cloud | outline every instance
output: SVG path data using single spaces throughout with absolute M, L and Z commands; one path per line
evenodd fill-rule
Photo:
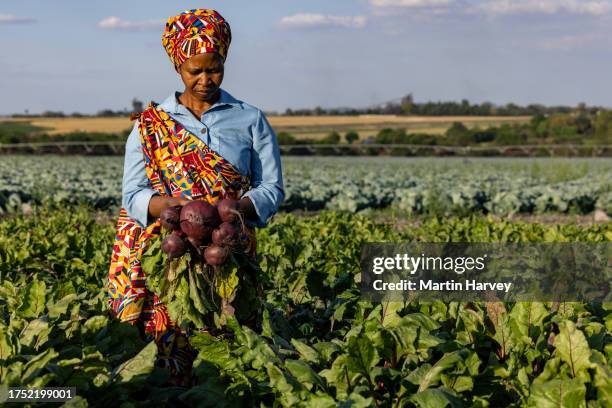
M 595 34 L 582 34 L 578 35 L 569 35 L 546 39 L 537 41 L 534 45 L 538 48 L 549 50 L 562 50 L 566 51 L 586 46 L 593 43 L 604 39 L 601 35 Z
M 453 0 L 370 0 L 370 5 L 377 7 L 433 7 L 446 6 L 450 4 Z
M 372 15 L 380 17 L 390 17 L 404 15 L 408 14 L 412 17 L 423 20 L 429 20 L 448 15 L 456 8 L 456 0 L 369 0 L 369 3 L 372 7 Z
M 110 16 L 98 22 L 97 27 L 105 29 L 112 29 L 135 30 L 158 29 L 163 25 L 163 21 L 159 20 L 148 20 L 136 21 L 124 20 L 118 17 L 114 16 Z
M 317 14 L 297 14 L 295 15 L 283 17 L 280 21 L 280 25 L 286 27 L 301 27 L 305 28 L 316 27 L 331 27 L 354 28 L 364 28 L 368 19 L 364 16 L 340 16 Z
M 14 15 L 6 14 L 0 14 L 0 24 L 11 24 L 28 23 L 32 23 L 36 21 L 35 19 L 27 17 L 19 17 Z
M 474 7 L 473 11 L 482 12 L 491 16 L 517 14 L 555 14 L 563 12 L 573 14 L 584 14 L 598 16 L 608 14 L 612 9 L 612 3 L 607 0 L 492 0 L 478 5 Z

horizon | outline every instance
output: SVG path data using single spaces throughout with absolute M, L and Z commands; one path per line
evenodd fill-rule
M 390 101 L 364 107 L 354 107 L 348 106 L 326 107 L 317 106 L 298 108 L 286 108 L 282 110 L 270 110 L 264 112 L 268 114 L 282 116 L 304 116 L 299 113 L 306 111 L 313 111 L 319 107 L 325 112 L 320 115 L 310 113 L 305 116 L 343 115 L 346 113 L 336 113 L 330 114 L 329 111 L 364 111 L 370 109 L 382 109 L 385 105 L 389 106 L 400 98 L 395 98 Z M 103 108 L 96 112 L 86 113 L 77 111 L 69 112 L 58 110 L 49 110 L 33 113 L 34 112 L 21 113 L 17 112 L 5 114 L 0 112 L 0 117 L 8 118 L 13 117 L 45 117 L 42 115 L 59 113 L 68 117 L 81 115 L 84 117 L 100 117 L 103 111 L 112 111 L 112 113 L 130 115 L 132 111 L 128 106 L 120 109 Z M 546 105 L 535 103 L 527 105 L 520 105 L 510 102 L 503 104 L 497 104 L 490 101 L 485 101 L 479 104 L 468 101 L 471 106 L 475 106 L 490 103 L 493 107 L 502 108 L 515 104 L 518 108 L 527 109 L 531 106 L 538 106 L 547 109 L 561 108 L 574 109 L 579 109 L 582 102 L 574 106 L 566 105 Z M 425 105 L 431 103 L 435 104 L 448 103 L 454 103 L 459 104 L 463 101 L 440 101 L 414 101 L 414 105 Z M 591 109 L 600 109 L 609 110 L 609 106 L 592 105 L 586 104 L 582 108 Z M 357 115 L 388 115 L 395 116 L 398 114 L 384 113 L 360 113 Z M 425 115 L 409 113 L 404 113 L 405 115 L 414 116 L 446 116 L 444 115 Z M 453 116 L 479 116 L 477 115 L 450 115 Z M 49 118 L 58 117 L 51 115 Z M 289 109 L 292 113 L 286 113 Z M 141 102 L 146 105 L 145 101 L 139 101 Z M 352 115 L 350 112 L 345 115 Z M 499 116 L 508 116 L 499 114 Z
M 218 10 L 231 24 L 233 36 L 222 87 L 236 97 L 266 111 L 282 113 L 287 109 L 362 109 L 401 97 L 397 92 L 412 93 L 416 103 L 469 100 L 473 104 L 515 105 L 576 106 L 581 102 L 589 106 L 611 107 L 612 85 L 608 79 L 612 47 L 612 0 L 489 0 L 357 0 L 335 4 L 317 0 L 301 5 L 272 0 L 256 7 L 244 1 L 226 3 L 216 0 L 203 5 Z M 74 0 L 61 0 L 51 4 L 42 0 L 32 0 L 26 3 L 4 4 L 0 11 L 0 43 L 7 52 L 0 62 L 2 88 L 9 97 L 0 102 L 0 115 L 61 111 L 89 115 L 105 109 L 117 110 L 130 109 L 132 99 L 160 101 L 182 87 L 160 43 L 163 24 L 168 17 L 191 7 L 179 1 L 135 0 L 127 3 L 117 0 L 84 5 Z

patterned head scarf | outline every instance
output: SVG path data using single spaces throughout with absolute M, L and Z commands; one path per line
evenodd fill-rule
M 192 9 L 168 19 L 162 38 L 162 44 L 172 62 L 177 69 L 181 64 L 194 55 L 206 53 L 218 53 L 225 62 L 231 40 L 231 32 L 229 24 L 219 13 L 211 9 Z

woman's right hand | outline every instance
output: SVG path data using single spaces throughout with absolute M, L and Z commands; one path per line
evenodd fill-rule
M 175 206 L 182 206 L 186 204 L 192 200 L 182 197 L 164 197 L 157 195 L 151 197 L 149 204 L 149 216 L 153 218 L 158 218 L 163 210 L 168 207 Z

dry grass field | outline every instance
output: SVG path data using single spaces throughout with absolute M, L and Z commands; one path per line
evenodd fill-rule
M 434 134 L 442 134 L 454 121 L 463 122 L 467 127 L 498 125 L 505 123 L 517 123 L 529 121 L 529 116 L 508 117 L 492 116 L 407 116 L 385 115 L 361 115 L 359 116 L 272 116 L 268 118 L 271 124 L 277 132 L 285 131 L 293 134 L 298 137 L 316 139 L 323 137 L 332 131 L 344 132 L 350 130 L 357 131 L 362 138 L 376 134 L 381 128 L 405 128 L 409 132 L 418 132 Z M 112 133 L 118 133 L 132 127 L 129 117 L 118 117 L 116 118 L 41 118 L 27 119 L 23 118 L 13 119 L 0 119 L 0 121 L 26 121 L 35 126 L 47 128 L 49 134 L 62 134 L 78 131 Z
M 118 117 L 116 118 L 33 118 L 1 119 L 0 121 L 17 121 L 30 122 L 32 125 L 50 129 L 45 132 L 51 134 L 62 134 L 80 131 L 88 132 L 119 133 L 131 127 L 131 123 L 128 117 Z

